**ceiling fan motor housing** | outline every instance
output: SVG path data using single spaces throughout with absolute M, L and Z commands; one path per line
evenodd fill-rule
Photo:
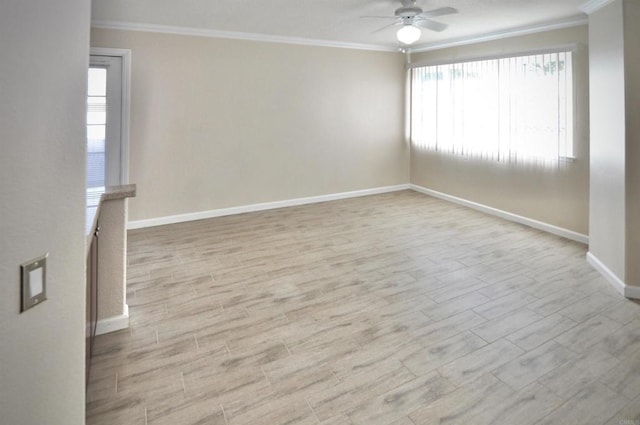
M 420 7 L 412 6 L 408 6 L 406 7 L 402 7 L 395 10 L 395 16 L 403 18 L 403 19 L 412 18 L 422 13 L 422 9 Z

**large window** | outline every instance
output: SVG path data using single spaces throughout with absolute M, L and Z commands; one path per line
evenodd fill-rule
M 411 109 L 411 140 L 415 147 L 500 161 L 557 163 L 558 159 L 571 158 L 573 154 L 573 108 L 572 53 L 567 51 L 419 67 L 412 68 Z

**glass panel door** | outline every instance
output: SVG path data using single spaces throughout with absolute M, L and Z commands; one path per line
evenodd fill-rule
M 121 158 L 122 142 L 121 132 L 122 96 L 122 59 L 118 57 L 92 55 L 88 75 L 87 122 L 87 192 L 88 206 L 96 205 L 105 186 L 117 185 L 122 184 L 122 162 Z

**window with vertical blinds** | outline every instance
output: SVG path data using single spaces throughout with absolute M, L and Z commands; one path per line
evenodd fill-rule
M 500 161 L 557 163 L 559 159 L 573 157 L 573 110 L 572 53 L 568 51 L 555 52 L 412 68 L 411 105 L 411 141 L 415 147 Z

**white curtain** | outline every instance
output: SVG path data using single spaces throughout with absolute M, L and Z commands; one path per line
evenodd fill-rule
M 572 157 L 573 123 L 572 63 L 571 51 L 514 57 L 414 68 L 412 72 L 411 140 L 416 147 L 501 161 L 522 162 L 557 162 L 559 158 Z

